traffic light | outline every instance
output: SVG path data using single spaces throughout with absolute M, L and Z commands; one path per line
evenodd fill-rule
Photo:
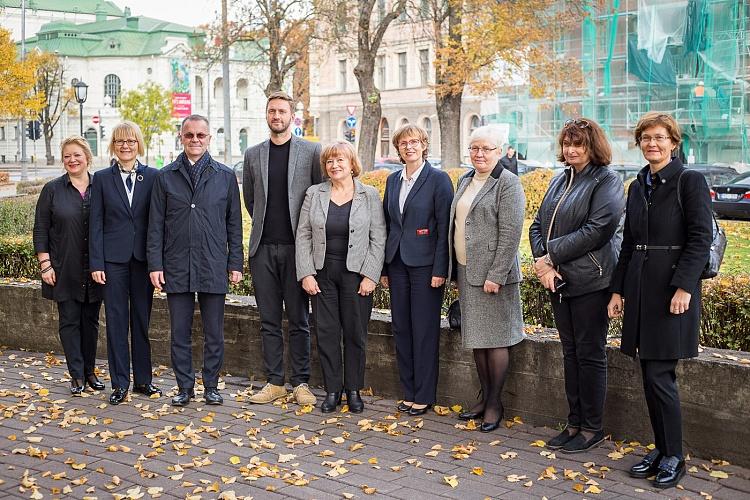
M 344 135 L 345 136 L 345 140 L 351 143 L 355 143 L 356 133 L 356 129 L 347 129 Z
M 27 123 L 27 128 L 26 135 L 30 140 L 34 141 L 38 140 L 41 136 L 41 123 L 37 120 L 32 120 Z
M 100 138 L 103 139 L 105 135 L 106 131 L 104 125 L 102 124 L 100 125 L 99 126 Z

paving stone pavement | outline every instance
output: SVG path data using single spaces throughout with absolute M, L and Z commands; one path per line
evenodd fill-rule
M 198 399 L 182 410 L 168 405 L 175 384 L 171 371 L 164 367 L 156 368 L 154 382 L 166 391 L 164 396 L 152 399 L 133 393 L 122 406 L 108 405 L 109 389 L 72 398 L 62 356 L 7 350 L 0 353 L 0 498 L 104 498 L 279 499 L 397 498 L 524 499 L 641 498 L 750 499 L 750 471 L 730 464 L 691 457 L 688 472 L 680 487 L 660 492 L 644 480 L 631 479 L 624 471 L 646 452 L 641 444 L 608 442 L 585 454 L 568 455 L 548 451 L 543 444 L 557 431 L 524 424 L 511 416 L 499 430 L 486 434 L 465 427 L 448 408 L 446 416 L 430 410 L 422 419 L 396 413 L 394 401 L 366 395 L 366 411 L 358 416 L 345 411 L 324 415 L 318 409 L 281 401 L 273 405 L 251 405 L 246 399 L 256 387 L 242 376 L 225 374 L 221 388 L 226 403 L 222 406 L 205 406 L 199 389 Z M 98 361 L 102 380 L 106 380 L 106 361 Z

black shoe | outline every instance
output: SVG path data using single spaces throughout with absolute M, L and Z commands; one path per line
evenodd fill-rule
M 549 440 L 546 444 L 547 449 L 556 450 L 561 448 L 573 438 L 576 434 L 570 434 L 567 427 L 562 432 L 553 438 Z
M 586 451 L 598 445 L 604 441 L 605 436 L 603 431 L 596 432 L 588 441 L 580 430 L 578 433 L 565 443 L 561 450 L 564 453 L 578 453 Z
M 115 388 L 112 393 L 109 399 L 110 404 L 114 405 L 118 405 L 124 401 L 127 395 L 128 390 L 121 388 Z
M 502 415 L 499 419 L 494 422 L 485 422 L 483 421 L 479 428 L 480 432 L 491 432 L 499 428 L 501 420 L 502 420 Z
M 210 387 L 205 389 L 204 399 L 208 405 L 223 405 L 223 398 L 216 387 Z
M 397 405 L 397 409 L 399 412 L 408 413 L 410 409 L 411 411 L 412 406 L 410 405 L 404 404 L 406 403 L 402 401 Z
M 458 418 L 461 420 L 467 421 L 472 420 L 476 420 L 482 418 L 484 414 L 484 410 L 478 411 L 469 411 L 471 410 L 459 413 Z
M 629 471 L 629 475 L 634 478 L 646 478 L 657 475 L 659 469 L 659 464 L 662 458 L 662 454 L 658 449 L 654 449 L 639 462 L 631 467 Z
M 79 379 L 72 379 L 71 382 L 70 388 L 71 394 L 75 396 L 79 396 L 83 393 L 84 389 L 84 381 Z
M 162 395 L 162 391 L 156 386 L 150 383 L 148 384 L 137 384 L 133 386 L 133 392 L 139 393 L 150 397 L 151 395 L 156 394 Z
M 336 410 L 337 406 L 341 404 L 342 392 L 338 391 L 339 392 L 331 392 L 327 393 L 325 398 L 320 407 L 323 414 L 324 413 L 330 413 Z
M 174 406 L 186 406 L 189 402 L 191 398 L 195 398 L 194 388 L 187 389 L 183 388 L 179 388 L 179 392 L 172 398 L 171 403 Z
M 660 462 L 658 468 L 659 469 L 655 479 L 652 483 L 654 487 L 662 489 L 670 488 L 676 486 L 685 474 L 685 460 L 675 456 L 668 457 L 664 456 Z
M 350 413 L 362 413 L 365 406 L 363 400 L 362 400 L 358 390 L 346 390 L 347 399 L 347 403 Z
M 91 374 L 86 377 L 86 382 L 92 389 L 96 391 L 100 391 L 105 389 L 105 385 L 97 378 L 95 374 Z
M 414 408 L 413 406 L 409 409 L 408 414 L 411 416 L 418 416 L 426 414 L 428 410 L 432 408 L 432 404 L 427 404 L 425 407 L 421 408 Z

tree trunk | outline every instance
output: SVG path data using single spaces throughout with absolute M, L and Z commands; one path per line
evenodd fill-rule
M 358 151 L 360 161 L 365 172 L 373 169 L 378 136 L 378 131 L 382 113 L 380 94 L 374 83 L 374 57 L 361 55 L 359 63 L 354 70 L 359 86 L 361 100 L 363 104 L 362 114 L 359 129 L 360 133 Z
M 462 93 L 457 94 L 451 94 L 441 97 L 436 97 L 436 105 L 440 131 L 441 143 L 441 156 L 443 168 L 456 168 L 460 166 L 461 160 L 461 109 Z
M 52 135 L 51 131 L 45 123 L 43 129 L 43 133 L 45 145 L 46 157 L 46 164 L 49 166 L 54 165 L 54 156 L 52 153 L 51 145 Z

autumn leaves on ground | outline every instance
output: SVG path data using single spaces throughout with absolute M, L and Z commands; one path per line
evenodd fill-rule
M 368 395 L 364 415 L 352 415 L 345 410 L 327 417 L 314 408 L 283 402 L 257 406 L 246 403 L 253 388 L 246 378 L 227 374 L 220 385 L 227 403 L 221 407 L 204 407 L 201 394 L 184 410 L 170 407 L 168 396 L 151 398 L 132 394 L 125 405 L 110 406 L 104 393 L 86 392 L 83 398 L 70 397 L 64 360 L 59 356 L 9 351 L 0 354 L 0 491 L 3 497 L 39 498 L 188 498 L 192 499 L 273 498 L 363 498 L 371 495 L 394 498 L 550 498 L 562 495 L 667 498 L 677 493 L 655 493 L 646 481 L 631 479 L 623 472 L 647 448 L 638 443 L 609 442 L 588 454 L 570 456 L 548 451 L 544 445 L 555 429 L 533 428 L 510 414 L 501 430 L 487 434 L 477 432 L 475 422 L 462 423 L 455 418 L 460 407 L 437 407 L 423 418 L 410 418 L 395 412 L 395 402 Z M 740 498 L 750 492 L 750 472 L 718 459 L 713 461 L 693 459 L 681 495 L 692 498 Z M 162 366 L 155 371 L 155 382 L 165 389 L 173 388 L 173 373 Z

